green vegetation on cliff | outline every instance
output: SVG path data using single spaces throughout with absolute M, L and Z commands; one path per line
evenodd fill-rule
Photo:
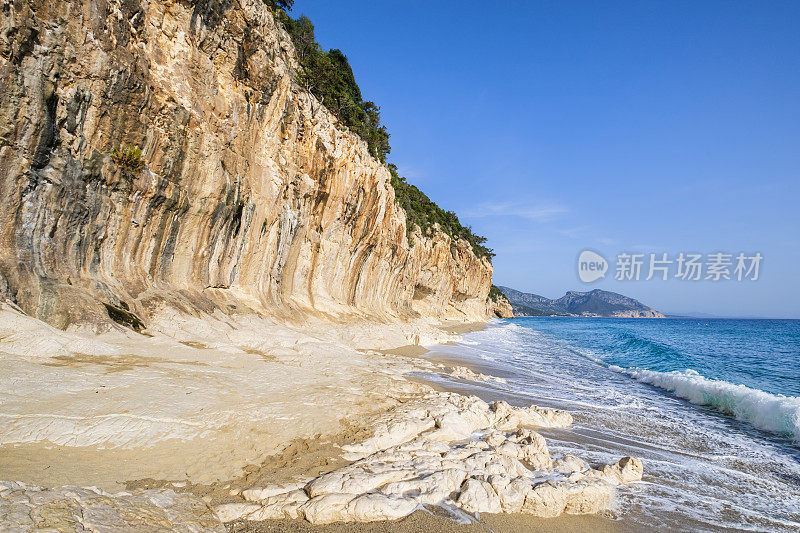
M 126 172 L 134 174 L 143 168 L 144 164 L 142 156 L 143 153 L 141 148 L 134 146 L 120 146 L 118 145 L 113 148 L 110 154 L 113 162 L 123 169 Z
M 391 174 L 391 184 L 395 192 L 395 197 L 397 204 L 405 210 L 407 219 L 408 242 L 412 241 L 411 233 L 415 224 L 426 235 L 430 235 L 437 224 L 442 232 L 450 236 L 453 240 L 464 239 L 470 244 L 474 253 L 479 257 L 486 257 L 490 261 L 495 254 L 485 246 L 486 238 L 474 234 L 470 227 L 463 226 L 454 212 L 444 210 L 432 201 L 417 187 L 408 183 L 405 178 L 399 176 L 396 165 L 390 163 L 388 167 Z
M 373 102 L 364 100 L 346 56 L 338 48 L 324 51 L 315 40 L 313 23 L 304 14 L 294 20 L 284 11 L 292 6 L 294 0 L 264 0 L 272 7 L 292 39 L 301 68 L 297 75 L 297 82 L 314 96 L 346 126 L 365 141 L 371 154 L 385 165 L 390 151 L 389 133 L 380 121 L 380 108 Z M 485 244 L 486 238 L 474 234 L 470 228 L 462 225 L 455 213 L 442 209 L 417 188 L 398 175 L 396 165 L 388 164 L 397 204 L 406 212 L 409 244 L 413 244 L 412 234 L 414 226 L 418 226 L 423 234 L 430 236 L 436 225 L 453 240 L 464 239 L 470 244 L 474 253 L 479 257 L 485 257 L 490 261 L 494 254 Z
M 493 302 L 497 302 L 500 299 L 504 300 L 508 300 L 506 296 L 502 290 L 498 287 L 492 284 L 487 298 Z
M 292 39 L 302 69 L 297 76 L 298 83 L 310 92 L 344 124 L 367 142 L 370 153 L 377 159 L 385 163 L 386 157 L 390 150 L 388 132 L 380 122 L 380 108 L 373 102 L 363 100 L 360 89 L 356 82 L 347 57 L 338 49 L 323 51 L 315 40 L 314 25 L 306 16 L 302 15 L 297 19 L 292 19 L 282 10 L 278 10 L 279 17 Z

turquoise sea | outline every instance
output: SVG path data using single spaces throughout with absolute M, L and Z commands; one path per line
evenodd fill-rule
M 475 384 L 445 378 L 447 385 L 491 399 L 503 398 L 513 402 L 566 409 L 576 417 L 573 429 L 543 431 L 553 454 L 571 453 L 599 463 L 611 462 L 624 455 L 640 456 L 645 462 L 645 481 L 622 490 L 614 513 L 625 525 L 664 531 L 800 531 L 800 320 L 623 319 L 530 317 L 492 322 L 486 330 L 466 335 L 457 345 L 436 347 L 431 359 L 464 361 L 486 373 L 505 378 L 507 382 Z

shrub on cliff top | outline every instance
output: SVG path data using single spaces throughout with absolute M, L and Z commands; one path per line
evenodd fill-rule
M 371 154 L 384 164 L 390 151 L 388 130 L 380 123 L 380 108 L 373 102 L 364 100 L 346 56 L 338 49 L 323 51 L 315 40 L 313 23 L 304 14 L 294 20 L 284 10 L 292 5 L 293 1 L 265 0 L 267 4 L 274 8 L 277 17 L 291 37 L 301 69 L 297 74 L 297 82 L 315 97 L 345 125 L 365 141 Z M 462 225 L 455 213 L 442 209 L 417 188 L 398 175 L 396 165 L 388 164 L 397 204 L 406 212 L 408 241 L 413 245 L 412 234 L 414 226 L 418 226 L 424 235 L 431 235 L 436 225 L 453 240 L 465 239 L 478 257 L 485 257 L 490 261 L 495 254 L 485 246 L 486 238 L 474 234 L 470 228 Z
M 141 170 L 144 165 L 144 162 L 142 158 L 142 149 L 135 146 L 117 146 L 112 149 L 111 154 L 110 154 L 114 163 L 121 167 L 123 170 L 135 173 Z
M 313 23 L 304 14 L 295 20 L 290 17 L 282 10 L 277 10 L 278 16 L 291 37 L 302 69 L 297 75 L 297 82 L 314 96 L 346 126 L 366 141 L 370 154 L 382 162 L 386 163 L 386 157 L 390 150 L 388 132 L 380 122 L 380 109 L 374 102 L 364 101 L 346 56 L 338 49 L 323 51 L 315 40 Z
M 499 300 L 504 300 L 508 301 L 508 299 L 501 289 L 496 286 L 492 284 L 489 291 L 488 295 L 488 299 L 493 302 L 497 302 Z
M 413 241 L 411 235 L 414 226 L 418 226 L 424 235 L 430 235 L 437 224 L 441 231 L 449 236 L 454 240 L 462 239 L 468 242 L 477 257 L 486 257 L 490 262 L 494 254 L 492 250 L 485 246 L 486 238 L 473 233 L 470 227 L 462 225 L 454 212 L 444 210 L 431 200 L 417 187 L 408 183 L 405 178 L 399 176 L 396 165 L 390 163 L 388 167 L 391 174 L 391 184 L 395 192 L 395 198 L 398 205 L 404 209 L 407 219 L 407 229 L 409 242 Z
M 291 9 L 294 3 L 294 0 L 263 0 L 267 5 L 273 8 L 278 8 L 286 10 Z

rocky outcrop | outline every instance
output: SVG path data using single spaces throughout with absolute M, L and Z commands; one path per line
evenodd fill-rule
M 644 310 L 640 310 L 622 311 L 614 312 L 613 315 L 614 317 L 625 318 L 665 318 L 665 315 L 653 309 L 648 309 Z
M 459 379 L 476 382 L 487 381 L 494 381 L 500 383 L 506 383 L 506 379 L 481 373 L 477 373 L 468 367 L 460 366 L 453 366 L 450 371 L 449 376 Z
M 290 39 L 261 0 L 74 0 L 57 2 L 4 0 L 0 22 L 0 291 L 28 313 L 63 328 L 75 323 L 116 321 L 140 331 L 164 301 L 185 311 L 214 309 L 288 315 L 300 311 L 328 316 L 361 315 L 382 319 L 416 317 L 484 319 L 492 271 L 489 261 L 476 257 L 466 242 L 452 242 L 444 233 L 407 243 L 405 215 L 395 204 L 387 169 L 369 155 L 365 143 L 339 125 L 333 115 L 293 81 L 297 64 Z M 115 148 L 142 147 L 142 157 L 126 163 L 111 156 Z
M 225 528 L 202 500 L 189 494 L 175 492 L 171 490 L 150 490 L 127 493 L 110 494 L 96 488 L 62 487 L 48 489 L 17 482 L 0 481 L 0 514 L 4 531 L 25 532 L 41 531 L 110 533 L 122 531 L 139 532 L 181 532 L 190 533 L 198 531 L 224 533 Z
M 488 312 L 489 316 L 500 318 L 514 318 L 514 314 L 512 306 L 508 299 L 503 296 L 493 301 L 489 300 L 488 305 L 489 309 Z
M 357 445 L 344 446 L 345 457 L 355 462 L 347 466 L 324 474 L 310 481 L 281 486 L 253 487 L 243 492 L 244 501 L 219 505 L 213 509 L 222 522 L 241 520 L 254 521 L 301 517 L 315 524 L 342 522 L 388 520 L 402 518 L 424 505 L 441 505 L 460 508 L 469 513 L 523 513 L 541 517 L 594 513 L 610 507 L 616 486 L 642 480 L 643 466 L 639 459 L 626 457 L 614 464 L 593 468 L 577 457 L 566 455 L 553 461 L 544 438 L 530 428 L 540 427 L 563 428 L 573 423 L 568 413 L 535 407 L 515 408 L 503 401 L 489 405 L 480 399 L 449 393 L 431 393 L 415 401 L 406 403 L 375 423 L 372 437 Z

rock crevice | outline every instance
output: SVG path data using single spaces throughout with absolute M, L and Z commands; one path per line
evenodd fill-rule
M 26 312 L 61 328 L 77 323 L 110 323 L 104 304 L 119 308 L 124 301 L 146 323 L 163 301 L 191 311 L 211 306 L 273 314 L 305 312 L 329 316 L 359 315 L 382 319 L 420 317 L 479 320 L 487 315 L 486 297 L 491 281 L 492 265 L 474 255 L 466 241 L 454 242 L 440 232 L 428 237 L 417 234 L 411 247 L 406 239 L 406 216 L 395 204 L 388 170 L 369 155 L 365 143 L 341 125 L 316 99 L 293 82 L 297 64 L 290 38 L 261 0 L 230 2 L 75 0 L 60 2 L 7 0 L 0 12 L 0 129 L 0 275 L 3 291 Z M 142 148 L 141 170 L 115 164 L 112 151 L 126 147 Z
M 460 508 L 469 513 L 524 513 L 540 517 L 554 517 L 564 514 L 592 514 L 612 506 L 615 487 L 641 480 L 644 467 L 639 459 L 627 457 L 612 465 L 603 465 L 593 468 L 581 459 L 568 455 L 552 460 L 544 437 L 530 429 L 536 427 L 568 427 L 573 419 L 568 413 L 536 407 L 516 408 L 504 402 L 489 405 L 477 398 L 450 393 L 429 393 L 388 413 L 373 425 L 373 435 L 360 444 L 344 446 L 345 458 L 353 460 L 351 464 L 310 480 L 282 486 L 253 487 L 242 492 L 245 501 L 218 505 L 213 509 L 221 521 L 303 518 L 314 524 L 387 520 L 402 518 L 423 505 L 441 505 Z

